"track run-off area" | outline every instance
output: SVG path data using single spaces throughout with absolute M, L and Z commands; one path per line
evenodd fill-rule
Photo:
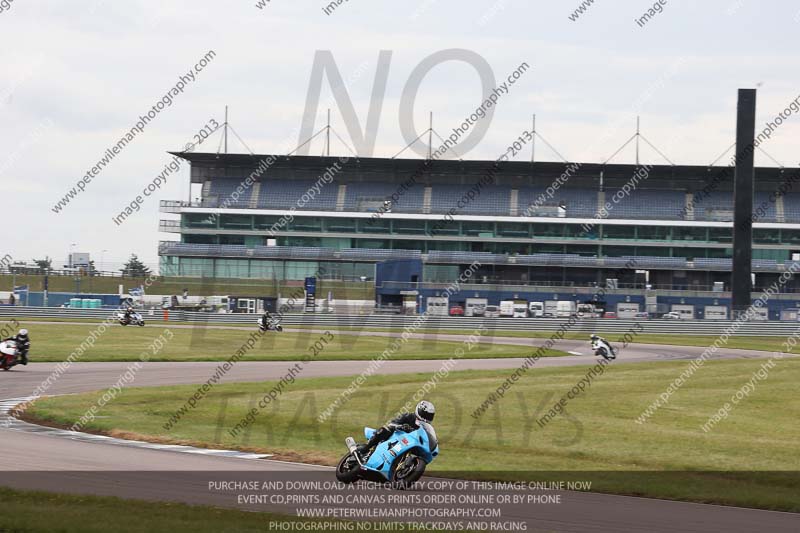
M 11 406 L 8 400 L 25 398 L 54 371 L 58 363 L 34 363 L 0 374 L 0 416 L 0 437 L 10 452 L 0 456 L 1 485 L 21 489 L 29 489 L 242 508 L 226 494 L 210 491 L 189 474 L 215 472 L 242 475 L 258 472 L 273 475 L 313 473 L 334 477 L 331 467 L 270 459 L 256 454 L 197 450 L 190 453 L 170 445 L 143 446 L 139 443 L 50 429 L 9 419 L 7 414 Z M 683 531 L 797 531 L 800 516 L 791 513 L 585 492 L 564 491 L 561 505 L 513 505 L 508 515 L 528 524 L 528 530 L 569 531 Z M 129 365 L 124 362 L 75 363 L 54 382 L 46 394 L 55 396 L 107 389 Z M 132 387 L 154 387 L 204 383 L 220 363 L 208 362 L 143 362 Z M 706 348 L 633 343 L 620 350 L 615 365 L 691 360 L 700 356 Z M 220 379 L 220 383 L 258 382 L 281 379 L 287 369 L 287 361 L 242 361 L 238 362 Z M 555 347 L 572 355 L 538 359 L 536 368 L 588 366 L 597 364 L 587 341 L 563 339 Z M 367 362 L 339 360 L 308 362 L 300 379 L 358 376 Z M 386 360 L 377 373 L 381 375 L 436 372 L 441 366 L 442 360 Z M 523 358 L 459 359 L 457 370 L 512 370 L 522 365 Z M 720 348 L 708 360 L 763 359 L 772 356 L 771 352 Z M 545 339 L 493 336 L 486 342 L 534 348 L 544 344 Z M 465 335 L 413 333 L 412 338 L 462 343 Z M 334 334 L 397 337 L 395 332 L 356 332 L 343 330 Z M 194 328 L 186 325 L 170 325 L 169 328 Z M 121 473 L 105 478 L 101 473 Z M 325 330 L 301 330 L 313 334 Z M 279 505 L 269 510 L 282 510 Z

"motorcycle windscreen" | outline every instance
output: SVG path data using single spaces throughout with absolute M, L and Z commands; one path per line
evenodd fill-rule
M 420 422 L 420 426 L 425 432 L 428 439 L 428 448 L 431 453 L 438 447 L 438 439 L 435 431 L 432 425 L 428 423 L 424 422 Z

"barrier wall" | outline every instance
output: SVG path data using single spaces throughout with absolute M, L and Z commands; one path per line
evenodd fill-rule
M 582 332 L 626 333 L 635 327 L 641 333 L 680 335 L 720 335 L 735 323 L 727 320 L 632 320 L 587 318 L 578 320 L 567 330 L 573 333 Z M 286 314 L 281 321 L 286 327 L 299 326 L 329 329 L 342 328 L 365 329 L 401 329 L 412 324 L 417 320 L 417 316 L 389 315 L 361 315 L 301 314 Z M 569 319 L 454 317 L 429 317 L 423 327 L 427 329 L 470 331 L 484 327 L 491 330 L 523 331 L 558 331 Z M 5 321 L 9 318 L 64 319 L 93 319 L 100 321 L 112 314 L 111 310 L 74 309 L 0 306 L 0 319 Z M 255 327 L 257 315 L 249 314 L 222 314 L 169 311 L 169 321 L 216 325 L 251 325 Z M 754 321 L 741 324 L 734 330 L 728 332 L 733 335 L 766 336 L 789 336 L 800 330 L 800 322 Z M 157 309 L 153 315 L 144 314 L 145 321 L 151 323 L 163 322 L 163 311 Z

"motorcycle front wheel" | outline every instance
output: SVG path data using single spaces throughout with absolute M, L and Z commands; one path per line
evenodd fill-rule
M 145 322 L 143 321 L 142 320 L 139 324 L 140 327 L 144 327 L 145 326 Z
M 348 484 L 353 483 L 359 479 L 360 465 L 353 453 L 347 453 L 340 461 L 336 469 L 336 477 L 338 481 Z
M 408 490 L 417 481 L 421 478 L 425 471 L 426 467 L 425 461 L 421 458 L 409 451 L 399 457 L 393 466 L 391 472 L 391 477 L 394 488 L 401 490 Z

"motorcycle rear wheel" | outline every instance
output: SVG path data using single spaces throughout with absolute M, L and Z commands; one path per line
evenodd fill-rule
M 336 477 L 338 481 L 348 484 L 353 483 L 359 479 L 360 475 L 360 465 L 353 454 L 354 453 L 347 453 L 340 461 L 336 469 Z
M 603 347 L 598 350 L 598 354 L 602 356 L 605 359 L 610 361 L 616 358 L 616 354 L 613 350 L 610 352 L 605 348 Z
M 426 468 L 426 464 L 424 460 L 416 455 L 409 451 L 399 457 L 391 469 L 391 476 L 393 487 L 399 490 L 407 490 L 422 477 Z

